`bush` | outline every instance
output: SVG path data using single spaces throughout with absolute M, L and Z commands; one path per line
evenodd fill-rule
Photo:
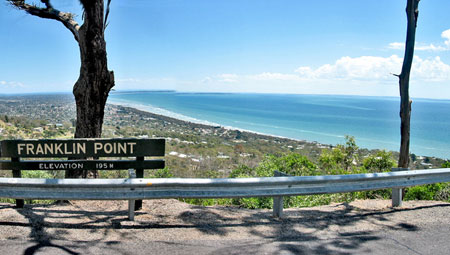
M 254 168 L 251 168 L 245 165 L 240 165 L 239 167 L 231 171 L 229 178 L 244 178 L 241 176 L 256 176 L 256 172 Z
M 153 178 L 171 178 L 174 176 L 168 167 L 164 167 L 166 168 L 156 170 L 150 177 Z
M 446 190 L 447 189 L 448 191 L 448 184 L 446 183 L 437 183 L 433 184 L 429 184 L 420 186 L 411 187 L 406 189 L 405 200 L 433 200 L 438 198 L 438 195 L 443 197 L 442 191 Z M 447 198 L 448 200 L 448 195 Z
M 232 200 L 232 204 L 242 207 L 252 209 L 264 208 L 269 209 L 273 207 L 273 198 L 271 197 L 256 197 L 258 198 L 252 197 L 248 197 L 250 198 L 236 198 Z
M 440 166 L 443 168 L 450 168 L 450 161 L 447 161 L 445 162 Z
M 22 171 L 22 178 L 42 178 L 49 179 L 53 178 L 53 176 L 50 172 L 46 171 L 38 170 L 35 170 L 31 171 Z
M 359 158 L 357 153 L 359 148 L 356 144 L 354 137 L 346 135 L 345 139 L 346 141 L 345 145 L 338 144 L 336 148 L 334 148 L 331 150 L 323 150 L 319 158 L 319 163 L 322 169 L 325 171 L 324 174 L 343 174 L 348 173 L 353 170 L 355 170 L 355 164 L 357 164 Z
M 363 160 L 363 169 L 369 172 L 382 172 L 391 171 L 391 170 L 396 164 L 394 160 L 391 152 L 388 152 L 384 150 L 380 151 L 379 151 L 374 155 L 372 155 L 368 157 Z
M 274 171 L 280 171 L 289 175 L 302 176 L 317 175 L 319 174 L 318 167 L 305 156 L 301 155 L 297 153 L 291 153 L 284 156 L 279 157 L 272 155 L 266 156 L 260 164 L 255 170 L 258 177 L 270 177 L 274 176 Z

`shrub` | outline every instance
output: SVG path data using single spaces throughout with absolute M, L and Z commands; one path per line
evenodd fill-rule
M 450 168 L 450 161 L 447 161 L 445 162 L 440 166 L 443 168 Z
M 240 165 L 239 167 L 231 171 L 229 178 L 238 178 L 238 177 L 242 178 L 242 176 L 256 176 L 256 172 L 254 168 L 251 168 L 245 165 Z
M 315 175 L 319 174 L 318 167 L 305 156 L 301 155 L 297 153 L 291 153 L 284 156 L 278 157 L 272 155 L 266 156 L 260 164 L 255 170 L 258 177 L 269 177 L 274 176 L 274 171 L 277 170 L 290 175 L 301 176 Z
M 409 187 L 411 188 L 406 189 L 405 200 L 431 200 L 436 199 L 436 196 L 442 192 L 448 185 L 444 183 L 436 183 L 434 184 L 430 184 L 419 186 Z
M 53 178 L 53 176 L 50 172 L 46 171 L 38 170 L 35 170 L 31 171 L 22 171 L 22 178 L 42 178 L 49 179 Z
M 156 170 L 151 176 L 153 178 L 171 178 L 174 176 L 168 167 L 164 167 L 166 168 Z
M 363 169 L 369 172 L 382 172 L 391 171 L 392 167 L 394 167 L 396 164 L 394 160 L 391 152 L 388 152 L 384 150 L 380 151 L 379 151 L 374 155 L 372 155 L 368 157 L 363 160 Z

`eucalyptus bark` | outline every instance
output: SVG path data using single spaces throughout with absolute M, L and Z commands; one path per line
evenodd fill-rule
M 97 138 L 101 137 L 102 128 L 104 113 L 104 109 L 109 92 L 114 85 L 114 76 L 113 72 L 108 71 L 107 60 L 106 44 L 104 36 L 104 5 L 103 0 L 86 0 L 81 2 L 84 8 L 84 23 L 79 30 L 79 40 L 78 40 L 80 51 L 81 64 L 79 77 L 73 88 L 73 93 L 75 97 L 77 108 L 77 118 L 75 138 Z
M 81 62 L 80 75 L 73 89 L 76 103 L 77 115 L 75 138 L 97 138 L 101 137 L 105 105 L 110 91 L 114 84 L 114 76 L 113 72 L 108 70 L 107 63 L 107 59 L 106 44 L 104 36 L 104 5 L 103 0 L 86 0 L 81 2 L 84 8 L 84 23 L 79 30 L 79 43 Z M 85 177 L 89 173 L 81 170 L 79 171 L 66 171 L 66 178 Z
M 80 27 L 74 19 L 74 15 L 70 13 L 62 12 L 54 8 L 49 0 L 40 0 L 44 7 L 40 7 L 35 4 L 28 4 L 23 0 L 7 0 L 11 5 L 32 15 L 43 18 L 56 20 L 62 23 L 73 35 L 79 46 L 81 62 L 80 73 L 79 77 L 73 88 L 73 93 L 76 101 L 77 117 L 75 138 L 97 138 L 101 137 L 105 105 L 110 91 L 114 85 L 114 76 L 113 72 L 108 70 L 107 59 L 106 45 L 104 33 L 107 23 L 107 19 L 109 12 L 109 5 L 111 0 L 107 1 L 106 16 L 104 0 L 79 0 L 84 10 L 83 17 L 84 22 Z M 66 178 L 86 177 L 88 173 L 81 170 L 79 171 L 66 171 Z
M 409 96 L 409 85 L 410 73 L 413 60 L 416 30 L 418 15 L 418 5 L 420 0 L 407 0 L 406 15 L 407 13 L 407 32 L 405 48 L 405 53 L 403 61 L 402 70 L 400 75 L 398 75 L 401 101 L 400 103 L 401 133 L 401 139 L 400 154 L 398 164 L 398 168 L 408 168 L 409 164 L 410 129 L 411 106 L 412 102 Z

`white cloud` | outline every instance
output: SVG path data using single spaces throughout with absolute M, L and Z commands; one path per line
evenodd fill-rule
M 178 83 L 178 80 L 174 78 L 168 77 L 143 78 L 138 77 L 123 77 L 115 79 L 115 83 L 116 83 L 114 88 L 117 90 L 170 90 L 175 89 L 175 84 Z
M 207 77 L 201 81 L 208 81 L 208 87 L 215 86 L 221 86 L 218 84 L 229 83 L 233 86 L 226 89 L 243 89 L 253 83 L 259 90 L 266 86 L 282 89 L 283 86 L 299 87 L 306 86 L 321 86 L 326 84 L 328 86 L 349 86 L 357 84 L 362 85 L 397 85 L 397 78 L 392 74 L 399 74 L 401 70 L 403 59 L 397 55 L 393 55 L 388 57 L 364 56 L 352 58 L 348 56 L 340 58 L 331 64 L 325 64 L 316 68 L 308 66 L 303 66 L 298 68 L 292 73 L 266 72 L 255 74 L 224 74 Z M 423 59 L 415 55 L 411 73 L 411 82 L 423 83 L 425 85 L 431 82 L 450 82 L 450 66 L 442 61 L 439 57 Z M 259 88 L 256 84 L 260 84 Z
M 393 55 L 387 58 L 371 56 L 364 56 L 353 58 L 347 56 L 339 59 L 333 64 L 325 64 L 315 69 L 305 66 L 297 68 L 295 71 L 299 76 L 312 80 L 324 79 L 331 80 L 335 79 L 344 80 L 384 80 L 392 78 L 392 73 L 398 73 L 401 67 L 402 59 L 396 55 Z
M 213 78 L 212 78 L 208 76 L 204 78 L 199 82 L 202 83 L 209 83 L 213 81 Z
M 238 75 L 234 74 L 221 74 L 217 76 L 220 82 L 230 83 L 234 83 L 237 82 Z
M 24 87 L 24 84 L 20 82 L 14 81 L 0 81 L 0 85 L 4 86 L 2 87 L 11 88 L 15 88 Z
M 418 43 L 417 43 L 414 48 L 417 51 L 445 51 L 450 50 L 450 48 L 449 47 L 437 46 L 433 44 L 426 45 Z M 388 47 L 390 49 L 400 50 L 404 50 L 405 48 L 405 43 L 395 42 L 391 43 L 390 43 Z M 447 40 L 445 43 L 449 43 Z
M 447 40 L 444 41 L 446 42 L 444 42 L 448 49 L 449 48 L 450 50 L 450 29 L 446 30 L 441 33 L 441 37 Z
M 450 81 L 450 65 L 445 64 L 439 57 L 428 59 L 422 59 L 419 57 L 414 57 L 413 64 L 411 74 L 411 79 L 432 82 L 439 82 Z
M 135 78 L 128 78 L 118 79 L 118 89 L 172 89 L 180 91 L 205 92 L 250 92 L 283 93 L 340 94 L 390 96 L 398 96 L 398 78 L 391 74 L 400 74 L 403 59 L 397 55 L 392 55 L 387 57 L 369 56 L 351 57 L 347 56 L 339 58 L 333 63 L 327 63 L 317 67 L 307 66 L 301 66 L 291 72 L 265 72 L 250 74 L 240 74 L 226 73 L 206 76 L 202 78 L 187 80 L 172 78 L 145 78 L 141 79 Z M 440 57 L 428 58 L 422 58 L 415 55 L 411 75 L 411 95 L 419 97 L 445 98 L 450 92 L 450 86 L 446 86 L 450 81 L 450 65 L 442 61 Z
M 415 46 L 415 50 L 420 51 L 446 51 L 450 50 L 450 29 L 449 29 L 447 30 L 446 30 L 441 33 L 441 37 L 446 40 L 444 42 L 445 46 L 430 44 L 416 43 Z M 389 50 L 390 49 L 399 50 L 404 50 L 405 48 L 405 43 L 399 42 L 393 42 L 388 45 Z
M 261 81 L 277 81 L 275 80 L 282 81 L 301 81 L 301 77 L 297 75 L 293 74 L 274 73 L 270 72 L 264 72 L 264 73 L 253 75 L 248 75 L 245 77 L 252 80 Z
M 115 80 L 115 82 L 122 83 L 138 83 L 145 82 L 141 79 L 137 78 L 119 78 Z
M 314 69 L 310 67 L 300 67 L 295 71 L 301 76 L 313 80 L 333 80 L 337 79 L 342 80 L 367 81 L 375 81 L 380 82 L 392 80 L 392 74 L 400 74 L 403 59 L 396 55 L 388 57 L 363 56 L 354 58 L 348 57 L 343 57 L 339 59 L 333 64 L 326 64 Z M 435 82 L 450 81 L 450 65 L 446 64 L 438 57 L 427 59 L 423 59 L 415 55 L 413 62 L 411 76 L 411 80 Z
M 425 45 L 421 45 L 419 44 L 415 46 L 415 50 L 422 51 L 446 51 L 450 49 L 447 47 L 440 46 L 436 46 L 433 44 Z
M 389 49 L 401 50 L 405 48 L 405 44 L 400 42 L 392 42 L 394 43 L 390 43 L 388 46 Z

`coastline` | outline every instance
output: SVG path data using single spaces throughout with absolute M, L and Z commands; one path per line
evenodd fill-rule
M 188 123 L 194 125 L 202 125 L 206 127 L 213 128 L 220 128 L 231 131 L 236 131 L 248 133 L 255 135 L 272 138 L 289 140 L 299 142 L 313 144 L 326 148 L 332 148 L 337 145 L 330 144 L 320 143 L 316 141 L 311 141 L 303 139 L 298 139 L 282 136 L 265 133 L 250 130 L 231 126 L 225 126 L 212 122 L 204 120 L 200 120 L 193 118 L 180 114 L 175 113 L 159 108 L 152 108 L 155 109 L 160 109 L 167 112 L 172 113 L 167 115 L 160 112 L 156 112 L 148 109 L 151 108 L 144 105 L 128 103 L 112 102 L 108 102 L 108 104 L 121 107 L 125 107 L 144 112 L 164 118 Z M 176 117 L 181 116 L 183 117 Z
M 398 104 L 392 98 L 378 97 L 316 95 L 288 95 L 247 93 L 243 94 L 231 94 L 166 92 L 136 93 L 129 92 L 128 95 L 112 95 L 108 101 L 183 120 L 240 130 L 266 135 L 277 136 L 297 140 L 315 141 L 321 144 L 329 144 L 335 146 L 339 144 L 344 144 L 346 135 L 353 136 L 361 148 L 374 149 L 383 149 L 389 151 L 398 151 L 400 142 L 400 120 L 398 116 Z M 416 108 L 411 120 L 411 139 L 410 150 L 411 154 L 450 159 L 448 144 L 450 137 L 445 130 L 449 128 L 450 118 L 450 104 L 441 101 L 431 100 L 417 100 L 415 104 Z
M 184 129 L 188 130 L 197 128 L 215 130 L 222 134 L 233 133 L 238 133 L 238 135 L 256 140 L 272 141 L 279 144 L 280 149 L 284 149 L 284 153 L 293 152 L 302 154 L 316 161 L 324 149 L 330 150 L 336 147 L 337 145 L 321 143 L 314 141 L 303 140 L 286 137 L 267 134 L 236 128 L 217 125 L 210 125 L 203 123 L 199 123 L 159 114 L 151 112 L 147 109 L 139 109 L 130 105 L 126 105 L 118 103 L 108 103 L 109 105 L 121 108 L 128 109 L 128 111 L 136 113 L 138 115 L 147 115 L 153 118 L 162 120 L 172 124 L 176 123 L 178 125 L 184 126 Z M 432 156 L 414 155 L 411 161 L 411 169 L 416 169 L 439 168 L 446 159 Z M 371 149 L 359 147 L 359 153 L 361 157 L 376 153 L 382 149 Z M 389 151 L 393 156 L 396 162 L 397 161 L 399 152 L 395 151 Z M 246 142 L 245 139 L 231 139 L 231 141 L 238 142 Z M 195 134 L 200 136 L 202 134 Z
M 169 161 L 175 168 L 186 171 L 182 169 L 200 170 L 205 169 L 222 171 L 224 173 L 243 165 L 256 166 L 268 155 L 274 155 L 278 156 L 290 153 L 297 153 L 317 162 L 324 149 L 333 149 L 336 145 L 318 142 L 313 140 L 297 139 L 257 132 L 226 126 L 216 125 L 193 119 L 187 120 L 151 112 L 148 108 L 139 108 L 116 102 L 108 102 L 105 112 L 103 137 L 167 137 L 166 149 L 168 154 L 173 151 L 178 153 L 177 156 L 168 155 Z M 7 116 L 17 116 L 26 121 L 35 120 L 32 126 L 39 131 L 35 131 L 31 128 L 23 128 L 23 124 L 15 129 L 19 132 L 9 134 L 5 128 L 4 140 L 11 136 L 16 139 L 31 138 L 55 138 L 52 133 L 57 134 L 64 130 L 66 137 L 71 137 L 73 132 L 76 113 L 73 97 L 57 95 L 31 95 L 29 96 L 15 96 L 6 102 L 0 105 L 0 112 Z M 422 156 L 412 154 L 411 169 L 439 168 L 446 161 L 441 158 Z M 380 149 L 366 149 L 362 147 L 358 151 L 361 161 L 367 156 L 376 154 Z M 62 130 L 55 129 L 43 132 L 49 124 L 63 126 Z M 394 161 L 397 157 L 398 152 L 392 151 Z M 360 145 L 356 139 L 356 145 Z

